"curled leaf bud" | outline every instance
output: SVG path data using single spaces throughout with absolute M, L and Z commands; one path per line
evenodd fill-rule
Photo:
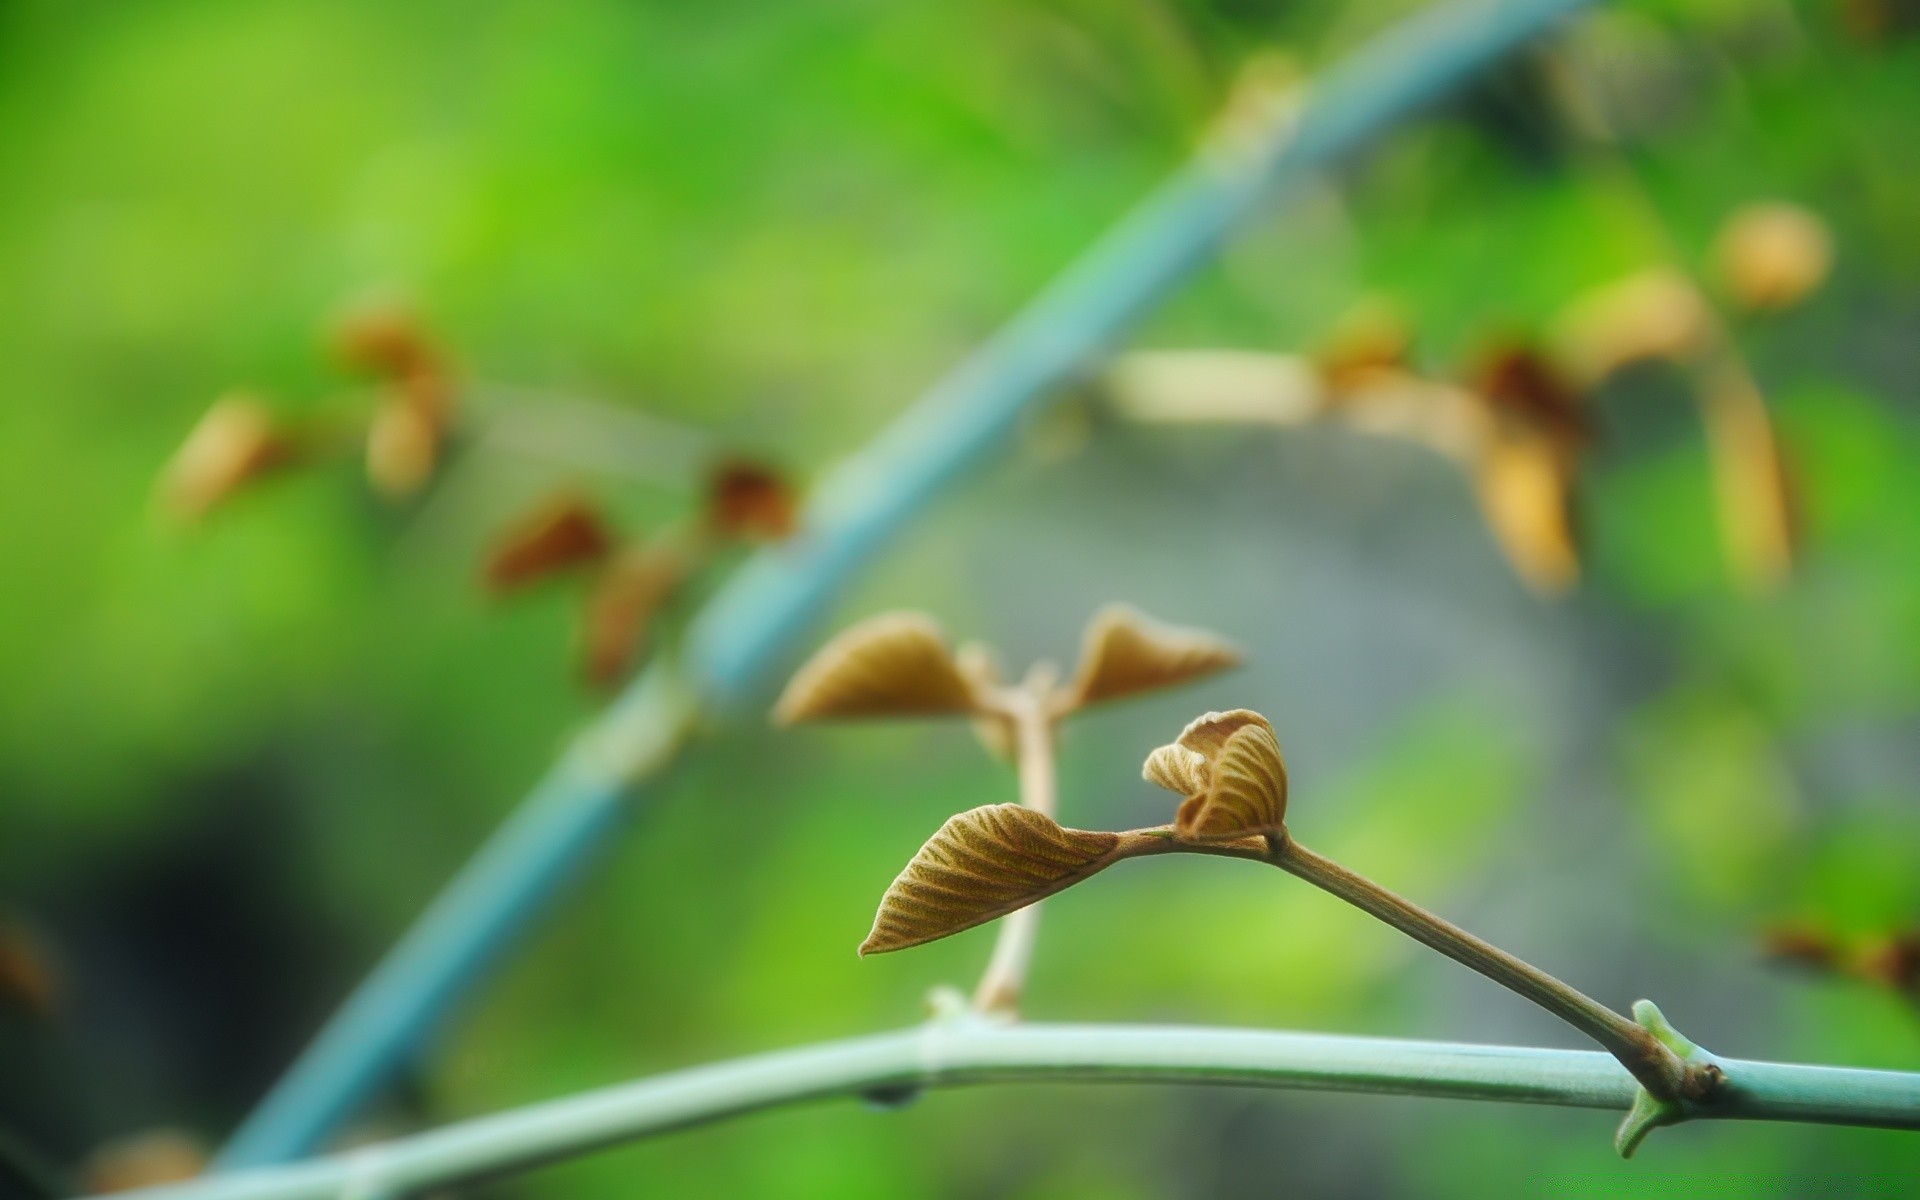
M 719 464 L 709 477 L 708 515 L 712 528 L 723 537 L 746 540 L 777 541 L 790 536 L 798 526 L 798 501 L 790 482 L 777 471 L 763 464 L 744 460 L 734 460 Z
M 174 512 L 189 519 L 199 517 L 256 479 L 293 458 L 293 443 L 277 428 L 271 412 L 260 400 L 242 392 L 221 397 L 203 416 L 165 468 L 162 481 L 163 499 Z
M 1206 713 L 1189 724 L 1175 743 L 1155 750 L 1144 763 L 1143 778 L 1186 796 L 1176 815 L 1175 834 L 1189 841 L 1225 841 L 1251 836 L 1284 836 L 1287 781 L 1285 765 L 1271 725 L 1260 714 L 1247 710 Z
M 1067 711 L 1147 691 L 1173 687 L 1240 664 L 1242 659 L 1238 649 L 1205 631 L 1162 624 L 1127 606 L 1111 605 L 1098 612 L 1087 628 L 1077 675 L 1060 698 L 1060 709 Z
M 950 818 L 916 854 L 885 892 L 871 931 L 859 949 L 861 954 L 890 952 L 936 940 L 1003 916 L 1085 879 L 1122 857 L 1122 835 L 1065 828 L 1033 809 L 1012 803 L 978 807 Z
M 1795 306 L 1820 287 L 1831 270 L 1833 252 L 1831 237 L 1824 222 L 1810 211 L 1786 202 L 1750 204 L 1734 213 L 1721 230 L 1715 249 L 1717 268 L 1731 296 L 1746 309 L 1777 312 Z
M 568 570 L 605 561 L 615 542 L 597 508 L 578 496 L 562 495 L 546 502 L 504 532 L 495 543 L 484 564 L 484 578 L 489 590 L 500 595 Z
M 929 617 L 916 612 L 882 614 L 852 626 L 826 644 L 795 674 L 774 709 L 775 720 L 782 725 L 827 718 L 917 716 L 978 712 L 975 689 L 949 650 L 943 629 Z

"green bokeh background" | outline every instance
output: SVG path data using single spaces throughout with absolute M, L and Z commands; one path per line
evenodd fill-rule
M 50 948 L 65 998 L 51 1025 L 0 1011 L 0 1119 L 60 1164 L 128 1131 L 178 1125 L 214 1142 L 597 707 L 569 663 L 575 598 L 563 588 L 500 605 L 475 586 L 476 554 L 498 522 L 554 485 L 590 487 L 635 531 L 672 518 L 699 466 L 671 448 L 625 464 L 475 450 L 416 506 L 377 501 L 350 460 L 289 476 L 183 531 L 153 503 L 155 473 L 213 395 L 244 383 L 293 413 L 354 411 L 320 344 L 327 314 L 372 287 L 411 297 L 474 380 L 511 385 L 585 449 L 631 408 L 815 476 L 898 412 L 1187 154 L 1249 55 L 1278 47 L 1314 71 L 1415 6 L 1394 0 L 723 4 L 286 2 L 62 5 L 28 0 L 0 12 L 0 909 Z M 1764 965 L 1758 931 L 1785 918 L 1871 935 L 1920 917 L 1920 434 L 1913 381 L 1920 370 L 1920 38 L 1850 33 L 1849 6 L 1764 0 L 1626 0 L 1575 29 L 1620 87 L 1632 160 L 1689 266 L 1704 267 L 1719 222 L 1749 199 L 1795 199 L 1832 224 L 1838 269 L 1810 304 L 1740 330 L 1798 469 L 1808 550 L 1790 585 L 1760 597 L 1733 586 L 1718 543 L 1699 423 L 1678 377 L 1642 371 L 1597 397 L 1604 439 L 1583 480 L 1589 578 L 1571 599 L 1543 602 L 1512 578 L 1457 472 L 1417 448 L 1320 429 L 1278 435 L 1132 430 L 1080 410 L 1038 423 L 853 583 L 831 620 L 920 607 L 1014 662 L 1070 658 L 1086 614 L 1115 598 L 1231 636 L 1252 655 L 1241 673 L 1081 719 L 1061 749 L 1065 817 L 1096 828 L 1165 819 L 1137 763 L 1200 709 L 1252 705 L 1274 719 L 1294 773 L 1293 823 L 1302 838 L 1618 1006 L 1649 994 L 1696 1040 L 1729 1055 L 1920 1069 L 1920 1020 L 1896 995 Z M 914 1021 L 931 986 L 971 981 L 992 931 L 869 962 L 853 956 L 883 885 L 944 815 L 1013 796 L 1012 776 L 955 724 L 772 732 L 755 709 L 717 727 L 363 1132 L 391 1133 L 689 1064 Z M 1898 1195 L 1920 1182 L 1913 1135 L 1806 1127 L 1686 1126 L 1619 1164 L 1604 1114 L 1306 1094 L 1056 1086 L 945 1092 L 891 1114 L 837 1101 L 675 1135 L 475 1191 L 487 1195 L 1089 1196 Z M 1536 78 L 1509 70 L 1250 229 L 1139 333 L 1140 346 L 1309 347 L 1364 295 L 1387 295 L 1413 316 L 1421 360 L 1440 369 L 1661 254 L 1546 117 Z M 1568 1046 L 1579 1039 L 1527 1005 L 1299 885 L 1238 863 L 1166 861 L 1112 874 L 1050 906 L 1028 1011 L 1037 1018 L 1219 1023 Z

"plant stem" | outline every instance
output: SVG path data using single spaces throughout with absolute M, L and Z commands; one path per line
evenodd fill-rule
M 130 1194 L 148 1200 L 334 1200 L 343 1195 L 403 1195 L 527 1169 L 642 1138 L 785 1104 L 868 1091 L 1011 1082 L 1157 1082 L 1474 1099 L 1623 1111 L 1635 1100 L 1635 1081 L 1603 1053 L 1247 1030 L 1140 1026 L 1003 1024 L 964 1019 L 707 1065 L 476 1119 L 320 1159 L 235 1173 Z M 1920 1129 L 1920 1074 L 1724 1060 L 1725 1100 L 1698 1115 L 1727 1119 L 1789 1120 L 1898 1129 Z
M 999 446 L 1025 413 L 1049 397 L 1202 265 L 1235 227 L 1594 0 L 1460 0 L 1415 14 L 1318 79 L 1296 125 L 1233 160 L 1204 155 L 1167 182 L 1096 244 L 1017 317 L 933 386 L 867 447 L 823 482 L 806 507 L 800 535 L 749 560 L 694 620 L 680 676 L 696 709 L 737 704 L 761 685 L 845 581 L 967 467 Z M 420 1050 L 459 1000 L 583 865 L 635 800 L 647 770 L 580 770 L 571 754 L 542 783 L 351 997 L 222 1150 L 220 1168 L 285 1160 L 310 1151 Z M 613 726 L 635 698 L 632 690 L 614 706 Z M 597 724 L 583 740 L 604 740 Z
M 1267 861 L 1356 907 L 1542 1007 L 1589 1036 L 1622 1063 L 1649 1092 L 1665 1100 L 1680 1096 L 1687 1085 L 1687 1066 L 1645 1028 L 1554 977 L 1288 838 L 1275 841 Z
M 1050 817 L 1057 817 L 1057 773 L 1055 763 L 1054 729 L 1043 693 L 1030 685 L 1007 691 L 1007 715 L 1013 726 L 1021 804 Z M 1016 1016 L 1037 938 L 1041 903 L 1036 902 L 1003 917 L 988 966 L 975 991 L 972 1005 L 977 1012 L 1012 1018 Z

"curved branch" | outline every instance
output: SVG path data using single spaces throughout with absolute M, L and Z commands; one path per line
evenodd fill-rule
M 1081 1081 L 1210 1084 L 1489 1100 L 1625 1111 L 1635 1098 L 1635 1081 L 1611 1056 L 1600 1052 L 1478 1045 L 1216 1028 L 1077 1025 L 1014 1025 L 958 1016 L 904 1031 L 839 1041 L 703 1066 L 443 1127 L 434 1131 L 287 1166 L 245 1170 L 126 1195 L 155 1200 L 330 1200 L 343 1195 L 395 1195 L 518 1171 L 633 1140 L 791 1103 L 832 1096 L 985 1083 Z M 1718 1059 L 1726 1075 L 1724 1101 L 1702 1116 L 1920 1129 L 1920 1074 Z

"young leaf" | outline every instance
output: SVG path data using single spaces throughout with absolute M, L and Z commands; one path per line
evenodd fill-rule
M 1720 232 L 1715 249 L 1719 271 L 1729 292 L 1745 309 L 1776 312 L 1797 305 L 1824 283 L 1832 264 L 1832 240 L 1825 223 L 1812 212 L 1790 203 L 1774 202 L 1747 205 L 1733 214 Z
M 1551 594 L 1563 593 L 1578 581 L 1580 560 L 1572 513 L 1573 476 L 1571 459 L 1541 435 L 1521 431 L 1499 433 L 1485 449 L 1479 462 L 1476 484 L 1485 517 L 1508 560 L 1527 583 L 1539 591 Z
M 798 500 L 790 483 L 780 473 L 761 463 L 737 459 L 718 464 L 709 477 L 708 518 L 715 531 L 725 537 L 747 540 L 777 541 L 792 535 L 798 524 Z
M 441 431 L 433 417 L 422 407 L 411 402 L 403 394 L 397 393 L 381 401 L 375 411 L 368 432 L 366 460 L 368 478 L 374 488 L 388 497 L 401 498 L 417 493 L 430 479 L 439 456 Z
M 1120 834 L 1066 829 L 1039 812 L 1014 803 L 979 807 L 950 818 L 916 854 L 884 894 L 871 931 L 859 949 L 861 954 L 890 952 L 936 940 L 1003 916 L 1086 878 L 1119 859 Z
M 879 615 L 853 626 L 826 644 L 796 673 L 773 710 L 779 724 L 830 718 L 908 716 L 976 712 L 975 691 L 948 649 L 942 629 L 924 614 L 902 612 Z
M 546 502 L 502 533 L 484 562 L 484 579 L 490 590 L 500 595 L 567 570 L 603 561 L 613 548 L 614 540 L 597 508 L 579 496 L 561 495 Z
M 1176 815 L 1175 832 L 1183 840 L 1222 841 L 1251 836 L 1283 833 L 1288 781 L 1285 766 L 1274 732 L 1264 717 L 1247 709 L 1221 713 L 1207 713 L 1189 724 L 1176 743 L 1156 749 L 1148 758 L 1142 773 L 1146 779 L 1188 797 Z
M 216 401 L 202 417 L 166 467 L 162 481 L 163 500 L 175 513 L 188 518 L 197 518 L 251 482 L 294 457 L 291 441 L 277 429 L 272 414 L 261 401 L 245 393 L 232 393 Z
M 1568 364 L 1576 378 L 1593 385 L 1631 364 L 1652 360 L 1684 361 L 1699 353 L 1711 340 L 1712 318 L 1700 290 L 1680 271 L 1663 267 L 1646 270 L 1593 290 L 1572 303 L 1555 322 L 1554 345 L 1559 359 Z
M 582 669 L 591 686 L 610 688 L 628 672 L 647 643 L 655 616 L 686 580 L 695 566 L 681 547 L 671 539 L 655 541 L 622 554 L 601 573 L 587 599 L 581 626 Z
M 1164 625 L 1127 606 L 1115 605 L 1100 610 L 1088 627 L 1076 676 L 1061 700 L 1067 711 L 1145 691 L 1171 687 L 1238 665 L 1242 659 L 1237 649 L 1206 631 Z

